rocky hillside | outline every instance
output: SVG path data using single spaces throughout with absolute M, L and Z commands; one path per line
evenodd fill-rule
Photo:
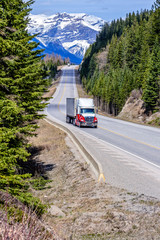
M 138 90 L 133 90 L 131 93 L 130 97 L 127 100 L 122 110 L 118 116 L 118 118 L 126 120 L 133 121 L 139 123 L 147 123 L 153 125 L 160 126 L 160 112 L 157 112 L 148 116 L 147 117 L 145 103 L 142 99 L 142 92 Z

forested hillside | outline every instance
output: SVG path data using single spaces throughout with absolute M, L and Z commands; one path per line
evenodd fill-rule
M 32 40 L 34 36 L 30 36 L 26 30 L 29 19 L 27 18 L 30 11 L 30 6 L 33 2 L 32 0 L 25 2 L 21 0 L 1 0 L 0 3 L 0 82 L 0 190 L 9 192 L 9 193 L 28 205 L 39 210 L 39 213 L 43 212 L 43 208 L 37 199 L 33 198 L 29 192 L 28 194 L 29 182 L 28 178 L 32 176 L 26 173 L 21 166 L 23 162 L 28 161 L 30 154 L 30 146 L 28 143 L 28 138 L 34 135 L 37 128 L 37 120 L 44 117 L 38 113 L 43 110 L 46 105 L 43 100 L 42 96 L 50 83 L 45 71 L 44 63 L 42 64 L 40 55 L 42 51 L 36 50 L 37 44 Z
M 111 24 L 106 23 L 97 37 L 96 41 L 87 51 L 83 60 L 81 68 L 81 74 L 82 82 L 86 90 L 92 94 L 95 98 L 98 106 L 100 106 L 107 112 L 114 115 L 118 115 L 124 105 L 132 90 L 136 89 L 140 91 L 146 107 L 146 114 L 150 114 L 160 109 L 160 1 L 156 0 L 150 11 L 146 10 L 140 12 L 127 14 L 125 20 L 121 19 L 112 21 Z M 99 56 L 103 51 L 107 52 L 107 58 L 104 66 L 100 68 Z

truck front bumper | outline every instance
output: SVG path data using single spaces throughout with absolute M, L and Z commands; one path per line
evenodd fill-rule
M 98 123 L 96 122 L 92 123 L 88 122 L 90 123 L 86 122 L 80 122 L 81 126 L 82 126 L 86 127 L 84 126 L 89 127 L 97 127 Z

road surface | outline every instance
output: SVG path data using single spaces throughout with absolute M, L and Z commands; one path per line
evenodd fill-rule
M 46 110 L 47 117 L 52 120 L 57 121 L 63 125 L 68 127 L 79 139 L 96 160 L 101 163 L 106 181 L 110 184 L 114 186 L 126 189 L 130 192 L 136 192 L 150 196 L 155 197 L 160 199 L 160 129 L 156 128 L 128 122 L 112 118 L 105 117 L 97 114 L 98 120 L 98 129 L 88 128 L 79 128 L 66 123 L 66 119 L 65 115 L 66 111 L 66 97 L 78 97 L 75 81 L 75 66 L 65 66 L 62 71 L 62 76 L 58 87 Z

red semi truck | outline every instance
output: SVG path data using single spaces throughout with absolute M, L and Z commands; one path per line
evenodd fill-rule
M 88 126 L 97 128 L 98 121 L 96 116 L 94 103 L 92 98 L 67 98 L 66 101 L 66 121 L 67 123 L 71 123 L 75 125 L 80 127 L 84 126 Z

